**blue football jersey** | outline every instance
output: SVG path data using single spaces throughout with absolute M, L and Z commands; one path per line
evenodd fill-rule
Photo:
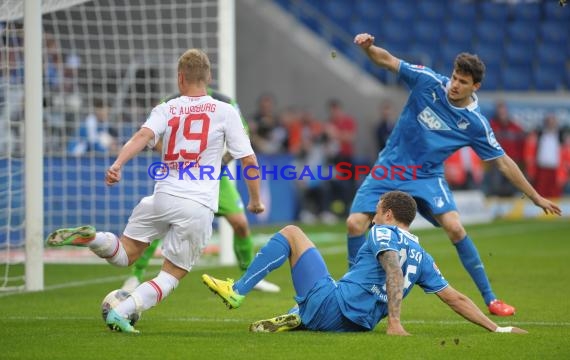
M 378 255 L 385 251 L 394 251 L 398 253 L 404 277 L 404 288 L 403 297 L 407 296 L 414 284 L 419 285 L 427 293 L 434 293 L 442 290 L 449 285 L 436 266 L 433 259 L 420 245 L 416 236 L 395 226 L 374 225 L 369 232 L 366 241 L 360 249 L 357 256 L 355 264 L 347 274 L 337 282 L 338 289 L 337 294 L 342 313 L 352 321 L 368 329 L 373 329 L 380 320 L 387 315 L 386 275 L 383 268 L 378 259 Z
M 419 65 L 412 65 L 400 60 L 399 75 L 407 84 L 411 91 L 407 102 L 388 140 L 385 148 L 380 152 L 376 164 L 389 168 L 393 166 L 417 166 L 417 178 L 426 178 L 443 175 L 443 162 L 454 152 L 464 146 L 471 146 L 481 159 L 490 160 L 504 155 L 504 151 L 496 139 L 487 119 L 481 114 L 476 95 L 473 93 L 473 102 L 465 108 L 458 108 L 449 103 L 447 96 L 447 87 L 450 82 L 449 78 L 436 73 L 429 68 Z M 378 176 L 383 174 L 380 169 Z

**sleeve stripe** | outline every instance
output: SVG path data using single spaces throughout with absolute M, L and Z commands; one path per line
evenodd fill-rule
M 481 159 L 484 161 L 490 161 L 501 157 L 505 155 L 504 153 L 503 155 L 501 155 L 489 158 Z
M 439 292 L 443 290 L 449 286 L 449 283 L 446 284 L 446 285 L 437 290 L 433 291 L 425 291 L 426 294 L 431 294 Z
M 439 79 L 432 73 L 428 71 L 420 69 L 416 69 L 411 67 L 407 68 L 411 71 L 421 73 L 427 75 L 431 77 L 435 80 L 441 85 L 443 85 L 442 81 Z
M 381 249 L 376 252 L 375 257 L 377 259 L 379 254 L 383 252 L 390 251 L 398 252 L 398 250 L 394 248 L 383 248 L 385 249 Z
M 481 123 L 485 130 L 487 140 L 489 145 L 498 150 L 493 144 L 491 138 L 491 131 L 487 125 L 485 120 L 480 113 L 476 112 L 472 112 L 474 113 Z M 494 142 L 499 146 L 499 147 L 502 151 L 502 149 L 496 138 Z

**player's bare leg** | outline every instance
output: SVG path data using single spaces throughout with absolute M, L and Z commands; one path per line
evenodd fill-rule
M 126 291 L 130 293 L 143 281 L 146 270 L 149 265 L 150 261 L 161 241 L 157 239 L 158 240 L 153 240 L 150 244 L 141 255 L 135 262 L 132 267 L 132 275 L 127 278 L 123 284 L 121 288 Z

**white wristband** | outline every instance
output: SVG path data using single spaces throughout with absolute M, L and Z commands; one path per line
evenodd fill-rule
M 512 332 L 513 327 L 511 326 L 506 327 L 502 327 L 498 326 L 495 331 L 497 333 L 508 333 Z

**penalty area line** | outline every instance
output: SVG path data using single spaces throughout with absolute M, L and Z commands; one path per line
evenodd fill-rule
M 254 321 L 241 318 L 217 318 L 195 317 L 153 317 L 152 321 L 188 322 L 219 323 L 236 323 Z M 21 321 L 25 320 L 46 321 L 71 321 L 100 319 L 99 317 L 73 316 L 58 317 L 40 316 L 8 316 L 1 319 L 8 320 Z M 554 327 L 570 327 L 570 322 L 527 321 L 514 321 L 512 322 L 501 322 L 501 325 L 510 325 L 531 326 Z M 434 320 L 424 320 L 418 319 L 416 320 L 406 320 L 402 321 L 402 324 L 435 325 L 460 325 L 471 324 L 467 321 L 457 320 L 446 320 L 442 321 Z
M 69 288 L 80 287 L 89 285 L 106 283 L 124 280 L 128 276 L 122 275 L 120 276 L 116 276 L 85 280 L 68 282 L 60 284 L 45 286 L 42 292 L 45 291 L 55 290 Z M 0 298 L 9 296 L 18 295 L 31 294 L 31 292 L 21 291 L 19 292 L 0 293 Z

